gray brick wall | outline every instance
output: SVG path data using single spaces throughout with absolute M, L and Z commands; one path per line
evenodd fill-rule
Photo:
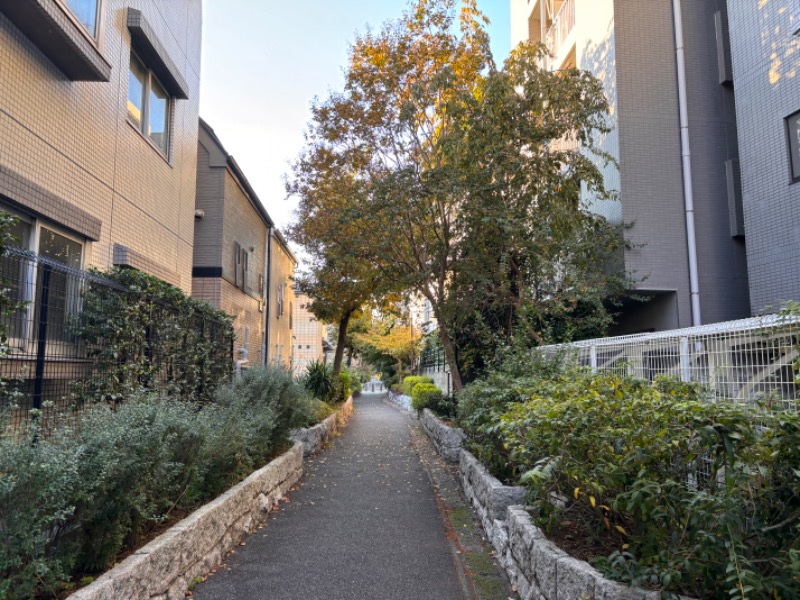
M 104 35 L 99 51 L 112 66 L 110 82 L 74 82 L 67 79 L 4 15 L 0 14 L 0 165 L 102 223 L 98 241 L 92 243 L 90 264 L 102 268 L 111 267 L 115 242 L 178 274 L 180 287 L 189 292 L 191 286 L 200 66 L 201 0 L 171 0 L 165 3 L 146 0 L 105 0 Z M 170 157 L 167 162 L 127 120 L 128 69 L 131 40 L 126 24 L 127 7 L 140 9 L 188 84 L 189 99 L 174 102 Z M 25 206 L 26 200 L 21 194 L 9 199 Z
M 791 35 L 800 27 L 800 0 L 776 0 L 757 2 L 729 0 L 728 7 L 741 168 L 743 185 L 743 201 L 747 257 L 750 279 L 750 294 L 754 312 L 760 312 L 779 307 L 784 300 L 800 300 L 800 183 L 791 183 L 788 150 L 784 119 L 800 109 L 800 37 Z

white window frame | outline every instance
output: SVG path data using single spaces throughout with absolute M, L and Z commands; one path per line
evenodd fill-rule
M 128 123 L 170 164 L 173 135 L 174 107 L 174 98 L 148 65 L 132 48 L 129 55 L 135 58 L 144 70 L 145 74 L 140 123 L 137 123 L 128 110 L 129 92 L 126 96 L 126 113 Z M 150 97 L 154 79 L 167 95 L 167 101 L 166 112 L 167 116 L 166 133 L 166 148 L 162 149 L 150 136 L 147 132 L 150 115 Z M 129 59 L 128 70 L 129 77 L 131 69 Z

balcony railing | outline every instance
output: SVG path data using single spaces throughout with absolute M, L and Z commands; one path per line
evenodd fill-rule
M 546 35 L 546 46 L 553 54 L 558 55 L 560 50 L 572 31 L 575 25 L 575 0 L 565 0 L 554 18 L 551 26 Z

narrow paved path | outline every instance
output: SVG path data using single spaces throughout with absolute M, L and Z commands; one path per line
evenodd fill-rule
M 194 590 L 194 599 L 203 600 L 462 600 L 465 596 L 428 474 L 411 445 L 408 415 L 386 404 L 386 394 L 365 394 L 356 400 L 352 421 L 330 448 L 308 461 L 299 489 L 289 494 L 289 499 L 264 527 L 248 538 L 245 545 L 228 558 L 227 565 Z

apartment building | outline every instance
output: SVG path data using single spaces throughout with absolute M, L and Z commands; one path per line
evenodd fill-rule
M 327 327 L 321 322 L 308 310 L 311 300 L 306 294 L 296 292 L 294 303 L 293 331 L 295 351 L 294 349 L 293 367 L 296 373 L 303 373 L 309 364 L 316 361 L 325 362 L 325 344 L 327 340 Z
M 731 56 L 731 79 L 736 98 L 736 116 L 740 150 L 743 210 L 741 221 L 746 242 L 751 301 L 754 313 L 772 311 L 788 300 L 800 300 L 800 0 L 763 0 L 756 2 L 729 0 L 728 4 Z
M 197 143 L 197 173 L 192 295 L 208 302 L 234 317 L 234 360 L 249 361 L 250 366 L 264 364 L 267 360 L 264 343 L 267 323 L 265 290 L 269 274 L 270 240 L 274 225 L 266 210 L 234 158 L 227 152 L 214 131 L 204 120 L 200 119 Z
M 125 265 L 153 274 L 187 291 L 191 290 L 202 14 L 201 0 L 148 1 L 139 0 L 0 0 L 0 207 L 18 216 L 17 243 L 46 257 L 79 268 Z
M 618 191 L 620 202 L 594 202 L 593 208 L 617 225 L 631 225 L 625 233 L 633 245 L 624 255 L 624 265 L 637 281 L 635 294 L 649 300 L 626 302 L 615 334 L 676 328 L 750 316 L 750 305 L 744 230 L 741 225 L 742 203 L 734 89 L 726 66 L 728 9 L 725 0 L 512 0 L 512 43 L 527 41 L 545 44 L 553 55 L 544 65 L 553 71 L 574 66 L 591 72 L 604 84 L 610 105 L 609 119 L 613 129 L 601 142 L 602 148 L 617 159 L 618 166 L 603 166 L 607 188 Z M 753 4 L 736 0 L 733 5 Z
M 290 368 L 294 367 L 294 316 L 295 296 L 294 271 L 299 263 L 282 234 L 276 229 L 271 237 L 270 273 L 269 280 L 269 300 L 270 304 L 267 335 L 265 342 L 266 346 L 269 350 L 268 361 L 276 362 Z

